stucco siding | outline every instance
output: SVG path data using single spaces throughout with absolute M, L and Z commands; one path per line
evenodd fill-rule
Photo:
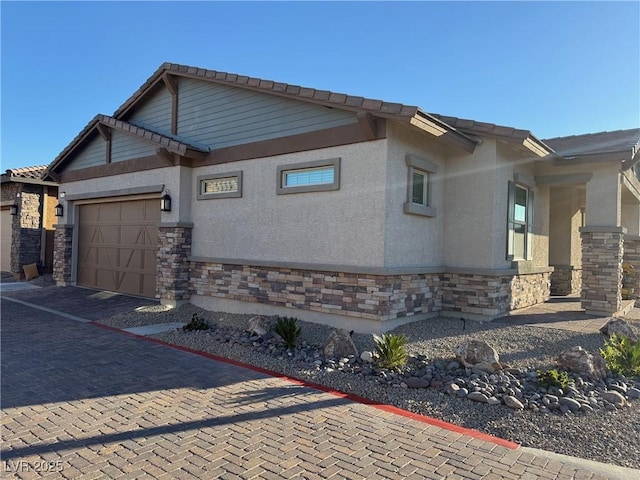
M 245 90 L 238 88 L 213 84 L 186 78 L 180 78 L 178 83 L 179 87 L 178 106 L 178 134 L 213 148 L 219 148 L 282 137 L 356 123 L 356 114 L 325 107 Z
M 134 136 L 130 135 L 114 130 L 112 130 L 111 162 L 113 163 L 155 155 L 155 148 L 152 144 Z
M 106 162 L 106 142 L 100 137 L 96 135 L 93 139 L 89 140 L 68 163 L 65 168 L 67 170 L 72 171 L 99 165 L 104 165 Z
M 171 133 L 171 123 L 172 97 L 169 91 L 165 88 L 160 88 L 140 107 L 138 107 L 128 120 L 129 122 L 139 126 L 146 127 L 150 130 L 165 133 Z
M 444 202 L 444 180 L 446 173 L 445 152 L 437 142 L 428 140 L 423 135 L 419 135 L 402 126 L 388 122 L 388 149 L 385 214 L 385 267 L 440 266 L 444 265 L 443 244 L 443 235 L 446 206 Z M 415 155 L 438 165 L 438 171 L 429 175 L 430 207 L 436 208 L 436 215 L 432 217 L 404 213 L 403 206 L 407 200 L 408 180 L 408 168 L 405 158 L 407 154 Z
M 448 159 L 445 181 L 444 207 L 446 216 L 444 228 L 446 241 L 444 245 L 445 264 L 450 267 L 471 268 L 506 268 L 506 240 L 500 237 L 500 230 L 506 230 L 506 203 L 507 199 L 506 184 L 503 192 L 498 182 L 496 170 L 496 143 L 486 138 L 481 145 L 477 146 L 473 154 L 459 154 Z M 496 258 L 497 244 L 503 245 L 502 258 Z M 500 211 L 500 194 L 504 197 L 503 203 L 504 208 Z M 496 226 L 499 222 L 496 215 L 503 220 L 497 231 Z
M 242 170 L 243 174 L 242 197 L 199 200 L 192 194 L 192 213 L 195 225 L 193 232 L 193 256 L 199 257 L 356 266 L 370 266 L 379 267 L 384 265 L 384 216 L 386 139 L 359 144 L 199 168 L 193 171 L 193 193 L 198 191 L 197 176 Z M 340 190 L 276 195 L 277 166 L 333 158 L 341 158 Z

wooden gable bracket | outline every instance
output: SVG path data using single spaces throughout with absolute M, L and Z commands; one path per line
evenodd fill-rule
M 100 135 L 103 139 L 105 141 L 109 141 L 111 137 L 111 133 L 109 128 L 102 124 L 98 123 L 96 126 L 96 128 Z
M 178 91 L 177 84 L 173 76 L 170 75 L 166 73 L 162 75 L 162 80 L 164 83 L 166 87 L 172 95 L 176 95 Z
M 376 138 L 377 134 L 377 130 L 373 115 L 371 113 L 362 111 L 357 113 L 358 122 L 361 128 L 364 132 L 367 139 L 372 140 Z

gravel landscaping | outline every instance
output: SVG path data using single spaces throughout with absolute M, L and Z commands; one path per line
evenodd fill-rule
M 410 361 L 405 371 L 399 373 L 381 370 L 357 357 L 324 359 L 322 347 L 333 328 L 300 321 L 302 333 L 295 352 L 287 352 L 276 335 L 250 336 L 243 331 L 252 316 L 205 311 L 189 304 L 175 309 L 160 306 L 146 307 L 110 318 L 102 323 L 121 328 L 175 322 L 188 322 L 195 313 L 212 327 L 208 330 L 191 332 L 175 330 L 153 336 L 166 342 L 221 356 L 349 393 L 501 437 L 531 447 L 631 468 L 640 468 L 640 399 L 634 398 L 640 390 L 640 380 L 611 375 L 599 382 L 571 374 L 574 384 L 563 391 L 551 388 L 544 390 L 536 383 L 535 371 L 555 368 L 554 358 L 562 351 L 578 345 L 595 354 L 603 345 L 605 337 L 599 333 L 587 334 L 516 324 L 508 318 L 488 323 L 441 318 L 405 325 L 392 332 L 407 335 Z M 455 361 L 454 348 L 469 339 L 483 340 L 497 350 L 505 370 L 492 375 L 460 366 Z M 353 334 L 352 338 L 359 352 L 375 350 L 372 335 Z M 620 391 L 624 405 L 615 406 L 615 398 L 606 397 L 606 391 Z M 636 309 L 628 318 L 635 333 L 640 332 Z M 519 399 L 520 404 L 507 406 L 506 396 Z

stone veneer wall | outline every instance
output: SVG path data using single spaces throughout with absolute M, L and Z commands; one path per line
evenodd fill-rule
M 157 253 L 157 297 L 165 300 L 176 301 L 188 300 L 191 294 L 190 281 L 190 264 L 188 258 L 191 254 L 192 240 L 192 225 L 179 224 L 161 225 L 159 227 L 159 247 Z
M 544 272 L 542 273 L 521 274 L 513 277 L 510 282 L 511 288 L 511 298 L 509 307 L 511 311 L 542 303 L 549 299 L 550 293 L 550 272 Z
M 315 271 L 289 268 L 226 264 L 198 261 L 191 261 L 191 281 L 194 294 L 333 314 L 383 321 L 420 314 L 440 311 L 442 307 L 439 274 L 380 275 Z
M 456 312 L 493 317 L 505 315 L 508 311 L 510 298 L 510 284 L 511 276 L 500 276 L 477 274 L 445 273 L 442 277 L 443 300 L 442 304 L 443 310 L 450 312 Z
M 624 249 L 623 244 L 623 228 L 618 231 L 601 231 L 586 227 L 581 230 L 583 279 L 581 299 L 581 305 L 587 312 L 616 313 L 621 307 L 622 262 Z
M 54 225 L 55 230 L 54 235 L 53 277 L 58 286 L 70 285 L 72 275 L 73 235 L 73 225 Z
M 637 298 L 640 293 L 640 237 L 624 235 L 624 252 L 623 261 L 632 265 L 634 269 L 635 276 L 632 281 L 632 287 L 634 288 L 634 292 L 631 298 Z
M 580 293 L 582 285 L 582 268 L 569 265 L 553 265 L 554 270 L 551 275 L 551 295 L 568 295 Z
M 43 224 L 43 213 L 42 209 L 43 195 L 43 188 L 37 185 L 23 184 L 13 184 L 3 188 L 3 200 L 14 200 L 18 210 L 18 214 L 12 222 L 11 270 L 15 277 L 23 277 L 22 266 L 35 263 L 41 265 L 42 230 Z

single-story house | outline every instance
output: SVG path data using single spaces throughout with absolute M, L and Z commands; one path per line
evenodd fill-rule
M 56 222 L 54 217 L 57 200 L 57 183 L 41 178 L 48 168 L 44 166 L 37 166 L 9 169 L 0 176 L 1 204 L 0 202 L 1 234 L 0 247 L 0 271 L 11 272 L 17 280 L 24 277 L 23 266 L 35 263 L 40 273 L 53 271 L 53 226 Z
M 621 308 L 621 268 L 623 257 L 640 264 L 640 187 L 635 166 L 639 159 L 640 129 L 542 140 L 525 130 L 428 113 L 416 107 L 165 62 L 113 115 L 96 115 L 49 166 L 47 179 L 59 182 L 64 215 L 56 226 L 54 276 L 59 285 L 74 284 L 161 299 L 166 305 L 187 302 L 209 309 L 242 313 L 280 314 L 365 332 L 389 330 L 398 324 L 440 315 L 490 320 L 548 299 L 551 293 L 581 293 L 583 306 L 588 312 L 613 313 Z

